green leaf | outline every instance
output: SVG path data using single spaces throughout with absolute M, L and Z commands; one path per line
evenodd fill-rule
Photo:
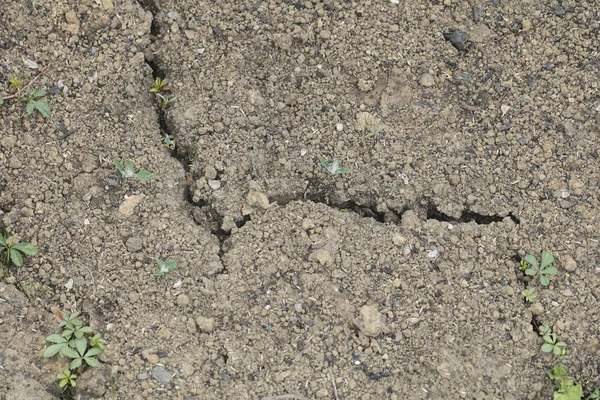
M 562 351 L 561 347 L 555 346 L 554 345 L 553 352 L 555 356 L 560 356 Z
M 66 338 L 69 339 L 73 334 L 74 330 L 72 329 L 64 329 L 61 335 Z
M 98 360 L 96 358 L 92 357 L 86 357 L 85 360 L 87 364 L 91 367 L 97 367 L 99 364 Z
M 80 367 L 82 364 L 82 359 L 80 358 L 75 358 L 71 363 L 69 368 L 72 370 L 73 370 Z
M 11 248 L 10 251 L 10 258 L 11 260 L 16 266 L 21 267 L 23 263 L 23 261 L 21 253 L 17 250 L 13 248 Z
M 561 366 L 555 366 L 548 374 L 551 379 L 556 380 L 554 379 L 559 379 L 566 374 L 566 370 Z
M 545 251 L 543 251 L 542 254 L 541 263 L 541 267 L 543 268 L 554 262 L 554 257 L 549 252 Z
M 530 276 L 535 276 L 537 273 L 537 271 L 532 268 L 527 268 L 525 271 L 525 275 Z
M 0 245 L 4 247 L 6 247 L 6 244 L 7 234 L 3 234 L 5 235 L 0 235 Z
M 541 273 L 547 275 L 557 275 L 557 268 L 553 266 L 549 266 L 544 269 L 542 269 Z
M 531 265 L 536 269 L 538 269 L 538 263 L 536 258 L 532 255 L 529 254 L 525 256 L 524 261 Z
M 43 90 L 38 89 L 33 91 L 33 96 L 36 97 L 43 97 L 45 96 L 47 92 L 44 90 Z
M 28 101 L 26 107 L 26 111 L 28 115 L 31 115 L 33 112 L 35 108 L 34 102 L 32 101 Z
M 146 170 L 141 170 L 136 174 L 135 178 L 142 181 L 151 179 L 156 175 Z
M 342 168 L 338 168 L 336 172 L 338 174 L 344 174 L 349 172 L 349 169 L 344 167 L 340 167 Z
M 41 113 L 44 118 L 50 118 L 52 113 L 49 107 L 45 102 L 37 100 L 32 102 L 33 103 L 35 108 Z
M 133 171 L 134 167 L 134 165 L 132 161 L 130 160 L 126 160 L 124 164 L 125 168 L 125 170 L 128 170 Z
M 35 246 L 29 243 L 24 242 L 18 243 L 15 245 L 11 247 L 22 252 L 27 255 L 33 256 L 37 254 L 38 250 L 39 249 Z
M 4 99 L 1 95 L 0 97 L 0 104 L 1 106 L 4 102 Z
M 80 327 L 79 332 L 88 333 L 92 333 L 93 331 L 91 327 L 87 326 L 81 328 Z
M 84 356 L 87 346 L 87 342 L 85 338 L 78 338 L 74 340 L 76 348 L 80 355 Z
M 554 347 L 552 344 L 548 343 L 544 343 L 541 347 L 541 351 L 544 352 L 548 353 L 553 351 Z
M 540 283 L 544 286 L 549 286 L 550 281 L 549 280 L 546 276 L 542 275 L 540 275 Z
M 65 346 L 61 349 L 60 354 L 61 352 L 62 356 L 67 357 L 72 359 L 76 359 L 80 356 L 76 350 L 68 346 Z
M 114 159 L 113 162 L 115 165 L 118 171 L 120 171 L 122 174 L 124 170 L 124 168 L 122 164 L 119 160 Z
M 170 260 L 166 262 L 166 267 L 170 270 L 175 268 L 176 266 L 176 261 Z
M 89 349 L 85 355 L 85 357 L 92 357 L 100 354 L 104 351 L 103 350 L 97 347 L 92 347 L 94 348 Z
M 47 347 L 44 352 L 44 356 L 45 358 L 49 358 L 53 356 L 59 352 L 62 348 L 66 347 L 66 343 L 59 343 Z
M 67 341 L 66 339 L 61 336 L 57 334 L 52 334 L 46 338 L 46 342 L 47 341 L 54 343 L 66 343 Z
M 324 157 L 320 156 L 318 156 L 318 158 L 321 164 L 327 169 L 329 169 L 329 163 Z

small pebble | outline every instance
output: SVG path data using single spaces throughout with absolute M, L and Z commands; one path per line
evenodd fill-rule
M 341 131 L 340 132 L 343 130 L 344 126 L 342 123 L 337 123 L 336 126 L 337 131 Z
M 428 252 L 427 257 L 430 258 L 436 258 L 439 254 L 440 253 L 436 250 L 435 250 Z
M 461 50 L 465 50 L 467 46 L 467 43 L 470 39 L 469 35 L 466 33 L 457 29 L 455 29 L 449 32 L 444 33 L 444 38 L 450 42 L 456 49 Z

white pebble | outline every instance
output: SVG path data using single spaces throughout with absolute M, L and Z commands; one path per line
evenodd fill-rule
M 439 254 L 437 250 L 433 250 L 433 251 L 428 252 L 427 257 L 430 258 L 436 258 L 438 255 Z
M 345 126 L 341 123 L 337 123 L 336 126 L 337 131 L 342 131 L 344 127 Z

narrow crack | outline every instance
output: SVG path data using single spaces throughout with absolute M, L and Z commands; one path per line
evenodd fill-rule
M 202 225 L 207 224 L 210 228 L 211 233 L 219 240 L 219 249 L 218 253 L 223 269 L 220 274 L 227 273 L 226 267 L 222 258 L 225 253 L 224 248 L 225 241 L 229 238 L 231 234 L 221 229 L 222 222 L 222 218 L 206 200 L 194 201 L 191 188 L 192 178 L 190 154 L 175 144 L 174 148 L 170 149 L 170 154 L 179 161 L 185 172 L 184 201 L 191 206 L 191 214 L 192 218 L 197 224 Z M 153 19 L 151 25 L 151 45 L 156 42 L 160 32 L 160 28 L 156 20 L 156 16 L 159 10 L 155 0 L 138 0 L 138 4 L 144 9 L 151 12 Z M 162 141 L 167 136 L 176 142 L 177 137 L 167 120 L 166 116 L 167 110 L 159 108 L 155 103 L 155 108 Z M 165 79 L 167 74 L 158 64 L 154 59 L 148 59 L 146 56 L 145 61 L 152 71 L 153 78 Z M 239 227 L 243 226 L 249 218 L 235 223 Z
M 502 222 L 504 218 L 508 217 L 516 224 L 520 224 L 520 220 L 516 216 L 511 213 L 505 216 L 493 215 L 486 215 L 477 213 L 470 210 L 463 210 L 459 218 L 452 217 L 438 210 L 434 205 L 430 203 L 427 209 L 427 219 L 437 220 L 443 222 L 465 223 L 474 222 L 480 225 L 487 225 L 496 222 Z

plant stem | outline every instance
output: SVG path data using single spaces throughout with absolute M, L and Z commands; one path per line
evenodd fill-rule
M 49 64 L 43 68 L 40 72 L 23 87 L 18 89 L 16 93 L 13 94 L 6 97 L 3 97 L 3 100 L 6 100 L 19 97 L 21 93 L 31 86 L 31 84 L 43 74 L 44 74 L 51 64 Z

